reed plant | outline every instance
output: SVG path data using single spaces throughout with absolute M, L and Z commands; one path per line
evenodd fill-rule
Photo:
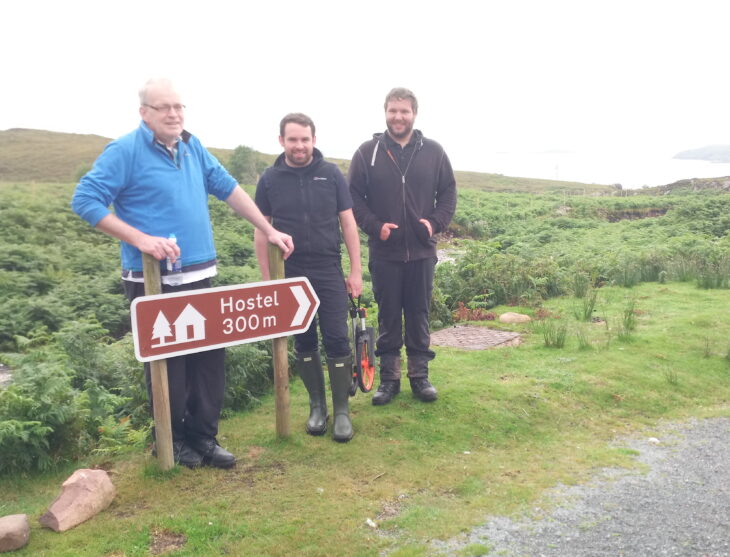
M 536 333 L 540 334 L 543 338 L 544 346 L 548 348 L 564 348 L 567 335 L 568 326 L 565 322 L 552 319 L 546 319 L 544 320 L 534 322 L 533 329 Z
M 588 322 L 592 320 L 597 300 L 598 292 L 596 289 L 589 289 L 580 300 L 578 304 L 574 305 L 573 311 L 575 318 L 579 321 Z
M 591 286 L 591 280 L 589 275 L 585 272 L 579 272 L 572 273 L 571 282 L 571 288 L 574 297 L 580 299 L 585 298 Z
M 593 348 L 589 340 L 584 327 L 580 324 L 576 327 L 576 336 L 578 344 L 580 350 L 589 350 Z
M 636 327 L 637 318 L 635 308 L 636 302 L 635 298 L 631 298 L 625 307 L 622 312 L 620 325 L 617 335 L 618 339 L 625 342 L 631 340 L 632 334 Z

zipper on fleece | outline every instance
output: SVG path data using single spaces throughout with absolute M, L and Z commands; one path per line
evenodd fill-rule
M 300 188 L 303 193 L 303 197 L 305 201 L 305 207 L 303 212 L 304 217 L 306 244 L 311 252 L 312 246 L 310 216 L 311 203 L 310 196 L 310 188 L 306 187 L 303 176 L 298 176 Z
M 414 145 L 414 148 L 407 164 L 405 171 L 402 171 L 389 148 L 386 148 L 386 152 L 398 172 L 401 176 L 402 209 L 403 211 L 403 223 L 404 227 L 408 227 L 406 204 L 406 195 L 405 191 L 406 187 L 406 176 L 417 150 Z M 410 259 L 410 253 L 407 235 L 404 230 L 403 235 L 405 250 L 405 257 L 404 262 L 408 262 Z M 373 162 L 375 158 L 373 155 Z

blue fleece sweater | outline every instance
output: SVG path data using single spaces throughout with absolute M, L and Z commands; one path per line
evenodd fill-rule
M 176 162 L 165 149 L 155 141 L 152 132 L 143 121 L 138 129 L 108 144 L 90 171 L 79 182 L 71 203 L 72 209 L 93 226 L 110 213 L 109 206 L 113 205 L 116 216 L 128 224 L 150 235 L 165 237 L 175 233 L 181 251 L 184 268 L 215 260 L 216 255 L 208 208 L 208 194 L 223 200 L 228 199 L 237 182 L 202 145 L 197 138 L 185 131 L 179 144 Z M 122 269 L 138 272 L 142 270 L 141 251 L 122 241 L 121 246 Z

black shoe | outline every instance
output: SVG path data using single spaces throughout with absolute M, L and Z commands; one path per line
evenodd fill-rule
M 411 389 L 415 397 L 424 402 L 431 402 L 437 400 L 437 391 L 430 383 L 427 377 L 410 378 Z
M 187 442 L 202 456 L 202 463 L 205 465 L 225 469 L 233 467 L 236 463 L 236 458 L 232 454 L 221 447 L 217 442 L 215 438 L 189 438 Z
M 202 456 L 195 450 L 189 446 L 183 441 L 175 441 L 173 444 L 173 455 L 174 463 L 193 469 L 202 466 L 203 462 Z M 153 444 L 152 451 L 152 456 L 157 457 L 156 445 Z
M 376 392 L 373 396 L 372 401 L 372 405 L 384 405 L 389 403 L 395 395 L 397 395 L 400 391 L 400 380 L 382 380 Z

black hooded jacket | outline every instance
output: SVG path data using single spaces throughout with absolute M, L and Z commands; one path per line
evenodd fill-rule
M 324 160 L 321 152 L 315 148 L 312 162 L 304 168 L 294 168 L 287 166 L 283 152 L 272 166 L 266 169 L 260 178 L 256 189 L 255 202 L 264 215 L 272 218 L 272 222 L 276 229 L 292 236 L 295 248 L 291 257 L 295 259 L 306 258 L 310 260 L 335 258 L 339 259 L 341 240 L 339 213 L 352 207 L 352 202 L 345 178 L 337 166 Z
M 373 138 L 360 146 L 353 157 L 348 176 L 353 202 L 354 215 L 360 228 L 368 234 L 369 255 L 371 259 L 406 262 L 436 256 L 436 239 L 428 236 L 428 228 L 418 220 L 425 218 L 430 222 L 434 235 L 445 230 L 452 219 L 456 206 L 456 184 L 451 164 L 442 147 L 435 141 L 424 138 L 420 130 L 415 130 L 406 149 L 403 162 L 399 163 L 389 148 L 395 142 L 383 133 L 374 134 Z M 388 222 L 397 224 L 386 241 L 379 240 L 383 224 Z

